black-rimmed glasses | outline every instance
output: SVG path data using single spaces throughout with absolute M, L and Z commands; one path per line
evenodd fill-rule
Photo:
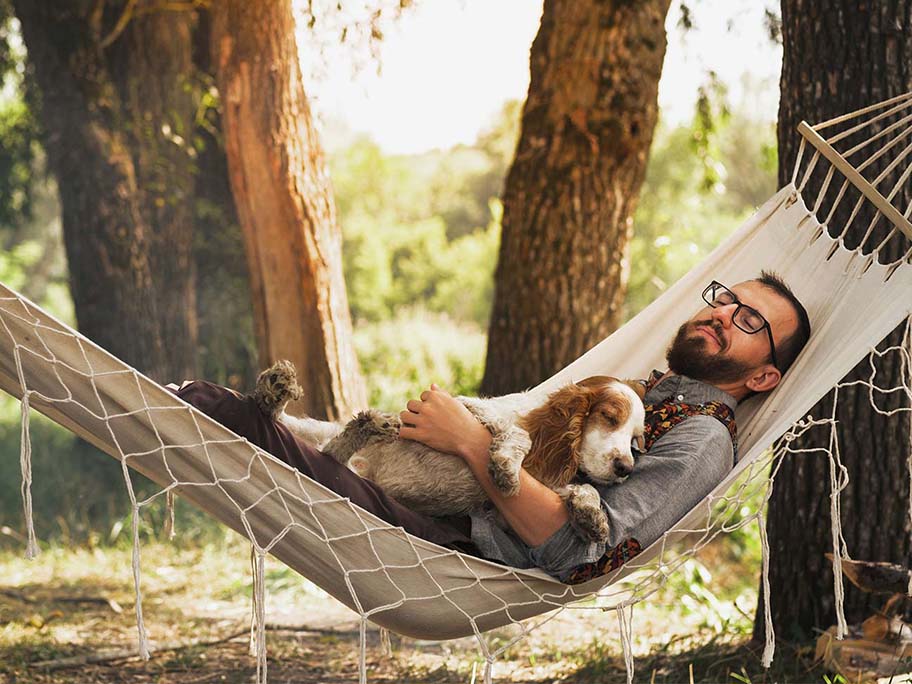
M 732 315 L 732 321 L 736 327 L 749 334 L 755 334 L 765 329 L 768 336 L 771 352 L 772 363 L 774 367 L 779 368 L 771 327 L 765 317 L 752 307 L 742 303 L 732 291 L 717 281 L 712 281 L 703 291 L 702 296 L 705 302 L 714 308 L 736 304 L 737 307 Z

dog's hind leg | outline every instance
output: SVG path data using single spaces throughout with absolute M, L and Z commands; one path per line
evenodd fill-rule
M 303 389 L 297 384 L 295 367 L 290 361 L 280 360 L 259 374 L 253 396 L 260 410 L 266 415 L 275 419 L 282 413 L 289 402 L 303 397 Z
M 297 417 L 283 412 L 277 416 L 278 420 L 287 427 L 300 439 L 309 445 L 321 450 L 332 440 L 342 432 L 344 425 L 340 423 L 318 420 L 307 416 Z

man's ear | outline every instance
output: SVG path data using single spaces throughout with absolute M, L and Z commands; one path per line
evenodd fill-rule
M 782 375 L 781 371 L 770 364 L 766 364 L 753 373 L 749 379 L 745 382 L 745 386 L 753 392 L 758 393 L 768 392 L 775 388 L 780 382 Z

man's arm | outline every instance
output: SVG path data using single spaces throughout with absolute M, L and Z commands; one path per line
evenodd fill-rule
M 547 540 L 570 520 L 565 505 L 557 494 L 521 469 L 519 494 L 505 497 L 494 484 L 488 472 L 489 450 L 492 436 L 462 404 L 448 393 L 433 384 L 430 390 L 422 393 L 420 401 L 408 401 L 408 409 L 399 415 L 403 425 L 400 431 L 400 437 L 419 441 L 437 450 L 453 454 L 463 458 L 483 489 L 514 532 L 529 546 L 538 546 Z
M 733 465 L 733 450 L 731 438 L 726 428 L 714 417 L 699 415 L 687 419 L 663 435 L 648 452 L 638 457 L 634 470 L 628 480 L 619 485 L 598 486 L 603 508 L 608 516 L 610 530 L 609 547 L 630 537 L 636 538 L 644 548 L 652 543 L 673 526 L 706 496 L 728 475 Z

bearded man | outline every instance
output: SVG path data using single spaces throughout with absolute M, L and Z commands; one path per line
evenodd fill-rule
M 409 403 L 399 418 L 414 427 L 402 427 L 400 435 L 463 458 L 484 488 L 495 509 L 471 517 L 471 539 L 484 556 L 517 567 L 538 567 L 563 580 L 584 565 L 597 562 L 607 550 L 624 543 L 644 548 L 655 541 L 723 481 L 737 460 L 734 411 L 739 401 L 774 389 L 809 339 L 811 330 L 806 309 L 779 276 L 765 271 L 758 278 L 728 287 L 714 281 L 702 293 L 705 306 L 679 329 L 667 352 L 668 371 L 653 371 L 646 384 L 647 449 L 638 456 L 632 475 L 623 484 L 596 485 L 609 522 L 610 536 L 607 545 L 585 542 L 571 527 L 565 505 L 557 494 L 522 470 L 519 495 L 506 497 L 495 487 L 488 473 L 488 448 L 492 437 L 458 401 L 436 386 Z M 498 522 L 496 511 L 508 522 L 509 530 Z
M 401 412 L 400 436 L 462 458 L 486 492 L 492 506 L 470 517 L 443 519 L 416 513 L 389 497 L 374 483 L 362 478 L 337 461 L 300 441 L 282 424 L 265 417 L 253 399 L 201 380 L 174 389 L 179 396 L 263 449 L 365 509 L 418 537 L 520 568 L 537 567 L 563 581 L 577 581 L 596 566 L 601 573 L 611 551 L 623 547 L 628 556 L 654 542 L 717 486 L 731 470 L 737 458 L 734 410 L 740 400 L 774 390 L 807 341 L 811 332 L 806 310 L 780 277 L 765 271 L 758 278 L 727 287 L 715 281 L 702 290 L 705 306 L 679 329 L 667 352 L 668 371 L 656 371 L 645 381 L 646 442 L 632 474 L 623 484 L 596 485 L 610 526 L 608 544 L 584 541 L 572 528 L 565 505 L 560 496 L 521 469 L 519 494 L 507 497 L 493 484 L 488 469 L 491 434 L 458 400 L 434 384 Z

